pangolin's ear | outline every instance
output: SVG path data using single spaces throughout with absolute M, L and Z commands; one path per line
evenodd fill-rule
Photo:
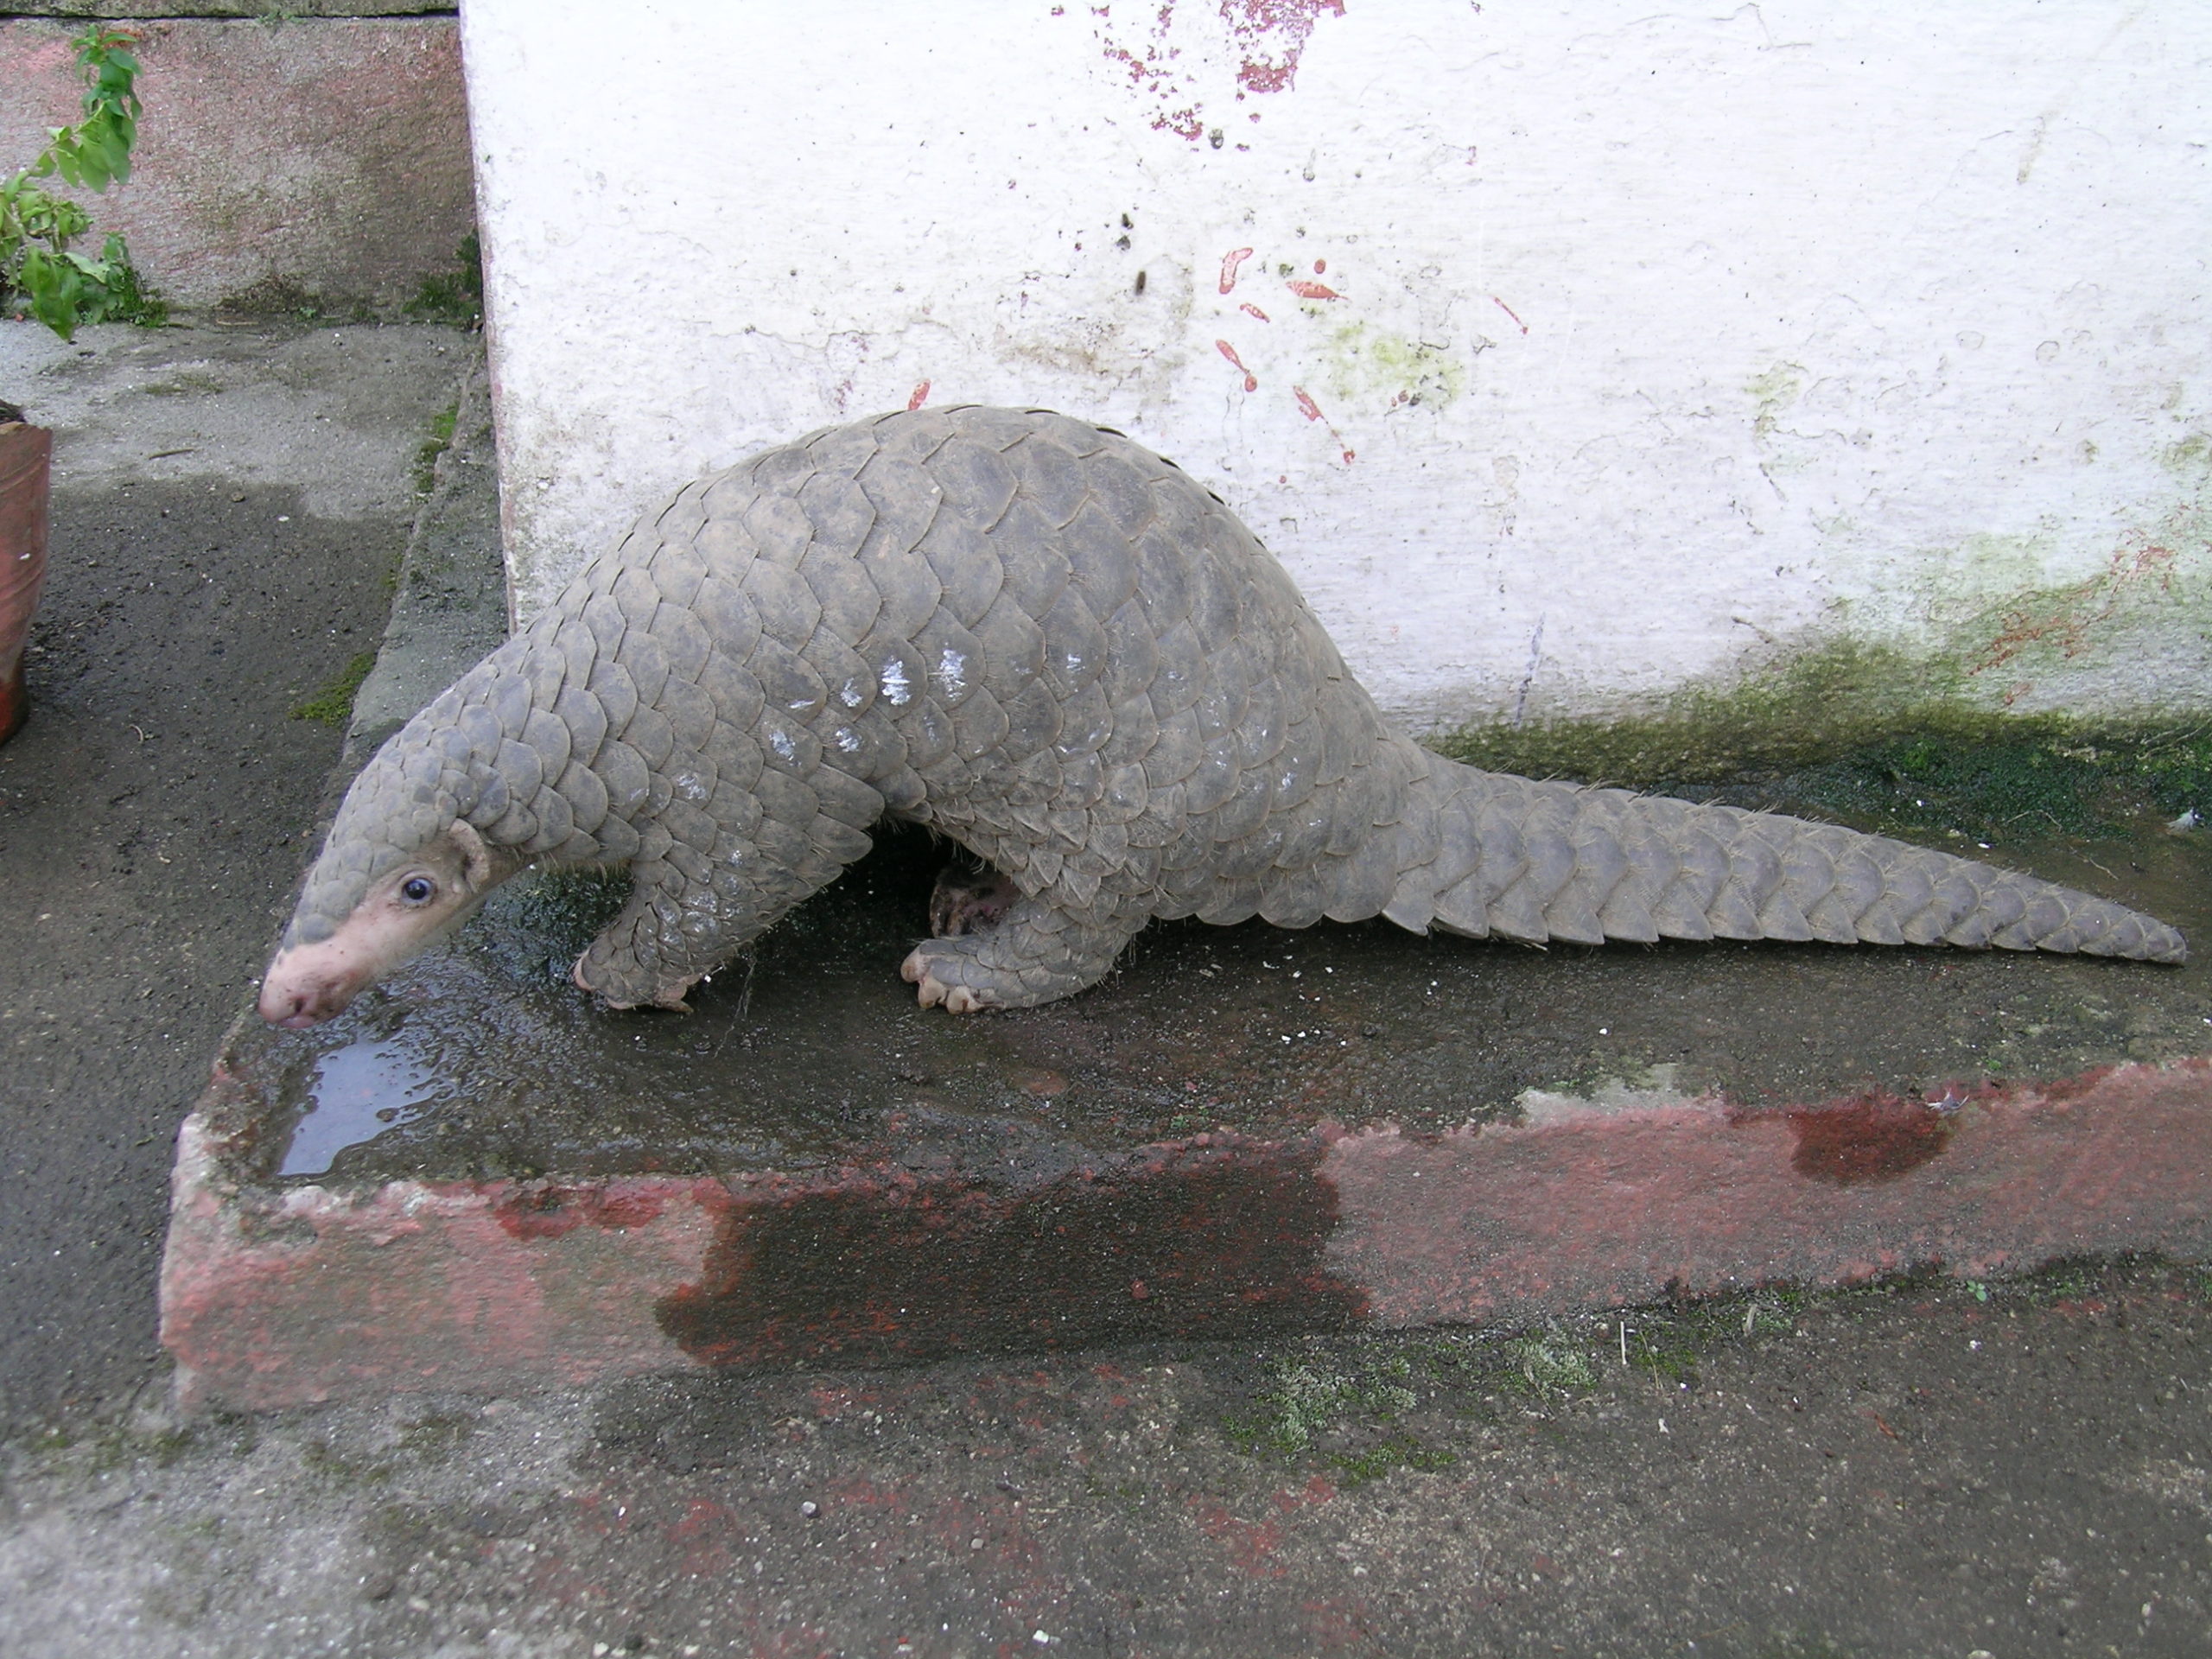
M 474 891 L 482 892 L 491 885 L 493 878 L 493 860 L 488 847 L 477 830 L 465 819 L 455 819 L 448 831 L 448 837 L 462 856 L 464 875 Z

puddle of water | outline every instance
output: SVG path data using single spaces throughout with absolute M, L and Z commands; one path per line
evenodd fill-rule
M 308 1105 L 295 1127 L 278 1173 L 289 1177 L 327 1173 L 338 1154 L 415 1120 L 438 1093 L 438 1081 L 432 1069 L 409 1057 L 399 1044 L 388 1040 L 361 1040 L 323 1055 L 315 1066 L 307 1092 Z

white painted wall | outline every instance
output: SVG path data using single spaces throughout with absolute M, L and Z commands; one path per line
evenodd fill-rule
M 926 397 L 1051 405 L 1123 429 L 1215 484 L 1284 559 L 1377 697 L 1414 723 L 1620 711 L 1840 636 L 1904 646 L 1982 703 L 2105 710 L 2211 702 L 2205 436 L 2212 429 L 2206 257 L 2212 249 L 2212 10 L 2197 0 L 1729 4 L 1324 0 L 467 0 L 462 18 L 484 223 L 510 564 L 520 614 L 675 486 L 777 438 Z

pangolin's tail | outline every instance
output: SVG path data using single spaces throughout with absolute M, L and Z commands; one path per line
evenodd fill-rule
M 1765 939 L 2043 950 L 2179 963 L 2187 950 L 2177 930 L 2117 904 L 2025 875 L 1884 837 L 1782 816 L 1497 774 L 1427 756 L 1428 777 L 1414 789 L 1417 839 L 1434 857 L 1403 868 L 1384 913 L 1403 925 L 1534 942 Z

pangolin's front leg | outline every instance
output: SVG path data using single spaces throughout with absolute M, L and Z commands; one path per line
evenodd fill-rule
M 575 982 L 617 1009 L 655 1006 L 688 1012 L 684 995 L 699 979 L 721 966 L 804 898 L 836 877 L 837 867 L 821 865 L 796 870 L 745 843 L 723 842 L 710 859 L 694 855 L 680 843 L 661 856 L 633 860 L 632 895 L 623 909 L 579 957 L 571 974 Z

